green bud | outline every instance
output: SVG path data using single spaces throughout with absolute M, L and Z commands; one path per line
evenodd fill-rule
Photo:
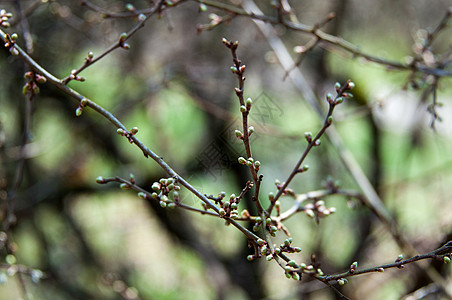
M 271 232 L 277 232 L 277 227 L 275 226 L 271 226 L 270 229 Z
M 231 209 L 236 210 L 237 208 L 237 203 L 232 203 L 231 205 Z
M 357 263 L 356 261 L 352 263 L 351 267 L 355 269 L 358 268 L 358 261 Z
M 295 267 L 296 266 L 296 262 L 293 260 L 291 260 L 286 264 L 291 267 Z
M 338 97 L 335 102 L 337 104 L 341 104 L 343 102 L 344 98 L 342 97 Z
M 262 255 L 266 255 L 268 249 L 266 245 L 265 245 L 261 247 L 260 252 Z
M 255 242 L 260 246 L 262 246 L 264 244 L 264 240 L 263 239 L 259 239 Z
M 219 195 L 219 197 L 224 198 L 226 195 L 227 194 L 223 191 L 221 191 Z
M 275 248 L 274 251 L 275 254 L 280 254 L 281 253 L 281 249 L 279 248 Z
M 233 193 L 232 195 L 231 193 L 230 199 L 231 201 L 235 199 L 236 197 L 237 196 Z
M 126 50 L 129 50 L 130 48 L 130 44 L 126 43 L 123 43 L 122 48 Z
M 128 37 L 126 36 L 128 36 L 126 32 L 123 32 L 120 36 L 120 40 L 123 41 Z
M 15 264 L 17 261 L 16 257 L 12 254 L 7 254 L 9 255 L 6 255 L 5 259 L 6 263 L 10 264 L 11 265 Z
M 157 199 L 158 198 L 158 194 L 155 192 L 154 191 L 151 195 L 152 198 Z
M 288 272 L 285 273 L 286 278 L 291 279 L 292 277 L 292 275 Z
M 146 20 L 146 16 L 144 14 L 140 13 L 138 16 L 138 21 L 140 22 L 144 22 Z
M 343 284 L 344 286 L 345 282 L 343 279 L 338 279 L 340 280 L 337 280 L 338 285 L 342 286 Z
M 254 256 L 252 255 L 248 255 L 247 258 L 248 261 L 250 261 L 254 260 Z
M 451 259 L 447 256 L 444 256 L 443 258 L 443 262 L 447 264 L 450 263 Z
M 253 232 L 258 232 L 260 228 L 258 225 L 254 225 L 253 228 Z
M 269 254 L 271 255 L 266 256 L 266 260 L 269 261 L 271 261 L 273 259 L 273 255 Z
M 300 275 L 298 273 L 294 272 L 292 275 L 292 279 L 297 280 L 297 281 L 300 280 Z
M 335 83 L 335 88 L 336 90 L 340 90 L 341 86 L 342 85 L 338 82 Z
M 145 193 L 143 192 L 139 192 L 138 195 L 138 197 L 142 199 L 146 199 L 147 197 Z
M 122 128 L 118 128 L 116 132 L 118 133 L 116 134 L 122 135 L 126 134 L 125 133 L 123 129 Z
M 78 107 L 75 112 L 75 113 L 77 117 L 81 116 L 83 112 L 83 108 L 82 107 Z
M 251 98 L 247 98 L 245 102 L 247 108 L 250 108 L 251 107 L 253 102 Z
M 224 216 L 226 213 L 226 211 L 222 208 L 220 208 L 219 212 L 220 216 Z
M 12 33 L 10 37 L 12 41 L 16 41 L 18 37 L 17 33 L 13 33 L 13 35 Z
M 290 243 L 289 239 L 285 239 L 287 240 L 284 240 L 284 245 L 288 247 L 289 245 L 290 247 L 291 241 Z
M 254 166 L 258 168 L 262 165 L 261 164 L 260 161 L 255 161 Z
M 266 223 L 269 224 L 272 222 L 271 218 L 269 217 L 267 218 L 266 219 Z
M 164 201 L 160 201 L 159 203 L 162 208 L 166 208 L 167 207 L 167 203 Z
M 94 56 L 93 52 L 89 51 L 91 52 L 88 52 L 88 58 L 91 59 L 94 57 Z
M 333 120 L 333 117 L 332 116 L 328 116 L 327 121 L 328 124 L 332 124 Z
M 270 192 L 268 195 L 269 200 L 272 201 L 274 200 L 275 196 L 273 192 Z
M 307 268 L 305 267 L 307 267 L 305 263 L 301 263 L 300 266 L 300 268 L 303 270 Z
M 245 106 L 243 105 L 240 106 L 240 111 L 243 113 L 245 113 L 247 110 Z
M 131 129 L 131 132 L 134 136 L 138 131 L 138 127 L 134 127 Z
M 246 163 L 247 165 L 247 162 L 245 158 L 241 157 L 239 157 L 238 160 L 239 164 L 245 165 Z
M 238 138 L 242 137 L 242 132 L 239 130 L 235 130 L 235 136 Z
M 176 203 L 172 202 L 171 202 L 167 204 L 167 207 L 171 209 L 175 208 L 176 207 Z
M 151 190 L 158 191 L 160 190 L 160 184 L 156 182 L 154 182 L 151 187 L 153 189 Z
M 96 179 L 96 183 L 100 184 L 104 183 L 104 178 L 102 176 L 98 176 Z
M 227 201 L 223 203 L 223 207 L 226 208 L 228 208 L 230 206 L 230 202 Z
M 231 72 L 235 74 L 236 73 L 238 72 L 237 68 L 235 66 L 231 66 L 230 68 Z
M 121 189 L 128 189 L 131 187 L 129 185 L 125 183 L 121 183 L 120 186 Z
M 199 6 L 199 11 L 204 12 L 207 10 L 207 6 L 204 4 L 202 2 Z
M 348 87 L 346 87 L 350 90 L 354 88 L 355 87 L 355 83 L 350 81 L 348 84 Z
M 262 218 L 259 216 L 258 215 L 255 219 L 256 224 L 257 223 L 261 223 L 262 222 Z
M 126 7 L 126 10 L 131 11 L 135 11 L 135 6 L 134 8 L 133 4 L 129 3 L 127 3 L 125 7 Z
M 83 98 L 80 102 L 80 106 L 83 107 L 85 107 L 87 105 L 88 101 L 86 98 Z

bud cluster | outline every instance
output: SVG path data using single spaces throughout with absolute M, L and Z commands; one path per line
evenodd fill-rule
M 232 219 L 237 219 L 239 215 L 238 208 L 238 206 L 240 202 L 240 197 L 237 197 L 234 193 L 230 195 L 229 199 L 225 200 L 223 200 L 227 197 L 225 192 L 221 192 L 217 198 L 209 197 L 215 200 L 216 204 L 218 204 L 220 207 L 219 213 L 221 217 L 228 217 Z
M 171 208 L 176 206 L 180 201 L 180 196 L 179 194 L 180 186 L 178 186 L 176 180 L 173 178 L 162 178 L 158 182 L 154 182 L 151 187 L 153 191 L 151 195 L 152 198 L 159 201 L 161 207 L 165 208 L 166 206 Z M 140 194 L 139 196 L 143 198 Z
M 121 128 L 118 128 L 116 132 L 120 135 L 126 137 L 130 143 L 132 143 L 134 142 L 132 138 L 132 137 L 138 133 L 138 127 L 134 127 L 128 132 Z
M 14 33 L 10 35 L 6 33 L 6 37 L 4 39 L 4 47 L 9 49 L 10 53 L 15 56 L 19 55 L 19 53 L 18 49 L 15 48 L 15 43 L 18 37 L 19 36 L 15 33 Z
M 125 32 L 123 32 L 120 36 L 119 40 L 118 42 L 120 47 L 126 50 L 129 50 L 130 48 L 130 44 L 129 44 L 125 42 L 128 38 L 128 34 Z
M 311 218 L 315 218 L 317 219 L 319 218 L 328 216 L 336 212 L 336 208 L 332 207 L 328 208 L 326 208 L 325 203 L 323 200 L 316 200 L 315 202 L 306 204 L 303 209 L 306 215 Z
M 1 9 L 0 12 L 0 26 L 4 28 L 6 28 L 10 27 L 10 23 L 7 21 L 12 17 L 12 13 L 7 13 L 5 9 Z
M 24 95 L 28 94 L 32 95 L 37 94 L 40 92 L 40 88 L 38 87 L 38 83 L 41 84 L 45 83 L 47 80 L 45 77 L 32 71 L 31 71 L 24 73 L 24 78 L 29 80 L 28 81 L 24 86 L 22 91 Z

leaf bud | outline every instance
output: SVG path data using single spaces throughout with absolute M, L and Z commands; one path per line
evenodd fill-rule
M 231 193 L 230 200 L 233 201 L 236 197 L 237 196 L 233 193 L 232 195 Z
M 266 261 L 271 261 L 273 259 L 273 255 L 269 254 L 271 255 L 267 255 L 266 257 Z
M 237 203 L 232 203 L 231 205 L 231 209 L 236 210 L 238 206 L 237 207 Z
M 230 69 L 232 73 L 236 74 L 238 71 L 236 67 L 235 66 L 231 66 Z
M 95 56 L 94 55 L 92 51 L 91 51 L 89 52 L 88 53 L 88 58 L 91 59 Z
M 264 240 L 259 238 L 256 242 L 259 246 L 262 246 L 264 244 Z
M 248 133 L 250 136 L 253 132 L 254 134 L 255 129 L 254 126 L 249 126 L 248 131 Z
M 239 130 L 235 130 L 235 136 L 238 138 L 242 137 L 242 132 Z
M 87 105 L 88 101 L 86 98 L 83 98 L 80 102 L 80 106 L 83 107 L 85 107 Z
M 165 201 L 160 201 L 159 203 L 162 208 L 166 208 L 167 204 Z
M 118 128 L 116 132 L 118 132 L 116 133 L 123 136 L 125 133 L 123 129 L 122 128 Z
M 305 135 L 304 133 L 306 140 L 310 143 L 312 140 L 312 133 L 310 132 L 305 132 Z
M 102 176 L 98 176 L 96 179 L 96 183 L 100 184 L 104 183 L 104 178 Z
M 16 41 L 18 37 L 17 33 L 13 33 L 13 35 L 12 33 L 10 37 L 12 41 Z
M 133 127 L 131 130 L 131 134 L 134 135 L 138 132 L 138 127 Z
M 245 113 L 247 110 L 245 106 L 243 105 L 240 106 L 240 111 L 243 113 Z
M 253 261 L 255 259 L 254 255 L 248 255 L 247 258 L 248 261 Z
M 143 192 L 139 192 L 138 195 L 138 197 L 142 199 L 146 199 L 147 197 L 145 193 Z
M 335 89 L 338 93 L 340 91 L 341 85 L 339 82 L 336 82 L 334 88 L 335 86 Z
M 446 264 L 450 263 L 451 259 L 447 256 L 444 256 L 443 258 L 443 262 Z
M 260 252 L 262 255 L 266 255 L 268 249 L 266 245 L 263 245 L 260 250 Z

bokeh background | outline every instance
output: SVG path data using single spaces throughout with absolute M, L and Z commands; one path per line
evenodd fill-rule
M 48 83 L 41 86 L 41 93 L 33 99 L 30 132 L 25 132 L 26 99 L 22 94 L 26 65 L 3 49 L 0 54 L 0 220 L 6 225 L 6 199 L 14 199 L 16 220 L 12 222 L 9 234 L 17 263 L 36 271 L 22 277 L 29 299 L 334 299 L 338 297 L 331 289 L 307 277 L 300 282 L 286 279 L 283 271 L 273 262 L 245 260 L 250 251 L 245 236 L 221 220 L 177 209 L 163 209 L 156 203 L 138 198 L 135 192 L 119 189 L 118 184 L 98 185 L 95 178 L 134 175 L 137 184 L 149 190 L 152 183 L 167 175 L 155 163 L 143 157 L 141 151 L 116 134 L 116 128 L 90 109 L 86 109 L 81 117 L 74 115 L 77 103 Z M 118 49 L 81 73 L 86 82 L 70 82 L 70 86 L 110 111 L 128 127 L 136 126 L 140 129 L 137 137 L 203 193 L 211 195 L 239 193 L 249 178 L 247 169 L 235 162 L 245 150 L 232 136 L 240 124 L 239 106 L 234 91 L 236 79 L 229 69 L 232 62 L 230 53 L 221 42 L 222 37 L 239 41 L 238 54 L 247 66 L 245 96 L 255 100 L 250 122 L 256 129 L 252 142 L 254 157 L 262 163 L 263 184 L 261 196 L 275 191 L 274 180 L 285 180 L 305 147 L 304 132 L 320 130 L 320 119 L 285 75 L 266 39 L 249 17 L 239 17 L 210 31 L 197 32 L 197 24 L 209 24 L 213 13 L 224 16 L 225 12 L 212 8 L 202 13 L 196 1 L 187 1 L 150 19 L 141 30 L 129 40 L 130 50 Z M 326 93 L 334 91 L 334 82 L 352 79 L 356 84 L 353 98 L 336 109 L 335 124 L 347 147 L 361 166 L 408 239 L 422 254 L 437 248 L 452 238 L 451 200 L 452 164 L 451 79 L 441 78 L 437 93 L 438 102 L 445 103 L 438 111 L 443 120 L 435 122 L 435 131 L 430 127 L 432 116 L 426 110 L 432 100 L 427 83 L 417 89 L 408 84 L 409 72 L 393 70 L 364 60 L 325 44 L 321 44 L 306 54 L 299 68 L 323 105 Z M 391 1 L 353 0 L 309 1 L 290 1 L 299 21 L 311 25 L 321 22 L 332 11 L 337 16 L 323 28 L 326 32 L 342 37 L 367 53 L 394 61 L 405 62 L 413 53 L 413 48 L 444 16 L 452 1 Z M 25 46 L 24 27 L 30 34 L 32 44 L 28 44 L 32 57 L 55 76 L 63 78 L 82 64 L 89 51 L 100 54 L 138 22 L 132 18 L 106 18 L 76 1 L 0 1 L 0 7 L 18 16 L 21 10 L 27 21 L 17 22 L 6 32 L 19 34 L 18 44 Z M 345 271 L 354 260 L 364 267 L 393 262 L 400 252 L 391 235 L 369 209 L 352 199 L 336 196 L 325 199 L 328 207 L 335 206 L 338 212 L 318 223 L 301 213 L 284 222 L 302 253 L 290 256 L 298 262 L 309 262 L 314 252 L 325 273 Z M 426 286 L 435 289 L 423 273 L 408 264 L 405 269 L 354 277 L 340 290 L 351 299 L 398 299 Z M 360 190 L 325 137 L 320 147 L 311 152 L 306 162 L 310 171 L 297 176 L 291 186 L 297 194 L 322 189 L 328 180 L 338 180 L 345 189 Z M 24 298 L 19 276 L 10 270 L 11 257 L 3 243 L 0 252 L 0 299 Z M 296 62 L 294 47 L 306 44 L 311 36 L 275 26 L 276 31 Z M 432 52 L 450 54 L 452 30 L 447 27 L 434 41 Z M 125 12 L 128 1 L 91 1 L 110 12 Z M 432 264 L 450 282 L 450 266 L 426 260 L 423 265 Z M 182 202 L 201 208 L 198 199 L 182 189 Z M 275 12 L 268 1 L 259 1 L 260 8 L 271 16 Z M 150 7 L 153 1 L 129 1 L 138 9 Z M 292 207 L 293 199 L 281 198 L 282 210 Z M 250 200 L 246 198 L 240 209 L 255 211 Z M 22 160 L 24 164 L 22 181 L 16 179 Z M 279 231 L 274 243 L 280 243 L 287 237 Z M 433 293 L 428 299 L 442 299 L 440 294 Z M 29 141 L 21 153 L 24 134 Z M 236 6 L 241 1 L 221 1 Z

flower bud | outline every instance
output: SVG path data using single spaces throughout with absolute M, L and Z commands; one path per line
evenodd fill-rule
M 245 113 L 247 110 L 245 106 L 243 105 L 240 106 L 240 111 L 243 113 Z
M 78 107 L 75 112 L 75 113 L 77 117 L 81 116 L 83 112 L 83 108 L 82 107 Z
M 138 131 L 138 127 L 133 127 L 131 130 L 132 135 L 135 135 Z
M 251 98 L 247 98 L 245 102 L 245 104 L 248 110 L 250 107 L 251 107 L 253 102 Z
M 167 204 L 165 201 L 160 201 L 159 203 L 162 208 L 166 208 Z
M 120 41 L 123 41 L 128 38 L 126 37 L 128 36 L 126 32 L 123 32 L 120 36 Z
M 104 178 L 102 176 L 98 176 L 96 179 L 96 183 L 100 184 L 104 183 Z
M 128 189 L 131 187 L 126 183 L 121 183 L 120 186 L 121 189 Z
M 138 197 L 142 199 L 146 199 L 147 197 L 145 193 L 143 192 L 139 192 L 138 195 Z
M 88 52 L 88 58 L 91 59 L 94 57 L 94 56 L 93 52 L 89 51 L 91 52 Z
M 126 134 L 125 133 L 123 129 L 122 128 L 118 128 L 116 132 L 118 133 L 116 134 L 122 135 Z
M 80 106 L 83 107 L 85 107 L 87 105 L 88 101 L 86 98 L 83 98 L 80 102 Z
M 235 130 L 235 136 L 238 138 L 242 137 L 242 132 L 239 130 Z

